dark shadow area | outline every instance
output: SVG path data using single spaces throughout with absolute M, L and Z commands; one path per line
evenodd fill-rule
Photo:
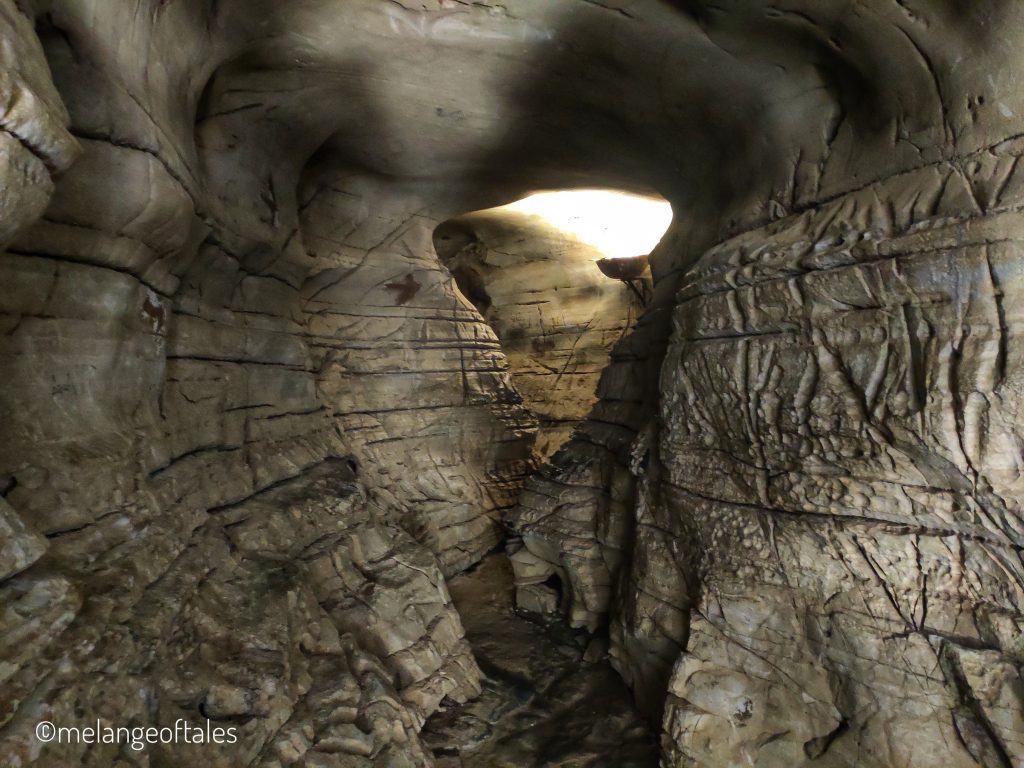
M 477 570 L 451 579 L 449 587 L 464 624 L 474 655 L 483 673 L 483 693 L 471 703 L 440 712 L 428 721 L 423 733 L 425 743 L 434 751 L 438 768 L 541 768 L 545 766 L 572 766 L 580 768 L 656 768 L 659 750 L 654 732 L 632 707 L 630 694 L 607 660 L 589 646 L 596 642 L 586 633 L 569 629 L 559 621 L 543 624 L 532 622 L 514 612 L 511 568 L 503 553 L 488 557 Z

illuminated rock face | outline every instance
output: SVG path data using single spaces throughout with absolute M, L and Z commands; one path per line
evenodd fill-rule
M 445 583 L 506 540 L 522 600 L 608 639 L 608 655 L 644 711 L 661 724 L 664 766 L 1016 766 L 1023 758 L 1020 318 L 1024 9 L 1010 0 L 827 3 L 511 0 L 505 3 L 233 0 L 0 0 L 0 573 L 0 765 L 110 766 L 138 762 L 113 746 L 41 745 L 32 733 L 39 720 L 79 726 L 99 717 L 141 726 L 218 717 L 241 728 L 235 749 L 147 752 L 150 765 L 392 766 L 432 764 L 419 732 L 428 716 L 475 696 L 482 682 Z M 651 256 L 654 294 L 635 325 L 621 285 L 565 300 L 555 346 L 534 356 L 512 338 L 537 260 L 442 263 L 431 242 L 440 223 L 550 187 L 656 192 L 673 204 L 674 224 Z M 552 387 L 529 363 L 575 366 L 587 387 Z M 584 294 L 598 274 L 569 268 L 543 285 Z M 477 268 L 490 306 L 458 282 L 457 268 Z M 571 437 L 543 430 L 564 417 L 580 424 Z
M 449 575 L 465 569 L 501 543 L 501 513 L 514 503 L 528 466 L 537 423 L 510 382 L 508 366 L 496 335 L 459 291 L 431 248 L 431 234 L 438 221 L 414 212 L 426 204 L 415 192 L 374 188 L 368 181 L 350 181 L 352 193 L 338 183 L 312 190 L 304 208 L 303 236 L 319 270 L 302 287 L 311 366 L 315 370 L 317 396 L 339 430 L 345 451 L 354 457 L 373 500 L 390 511 L 437 556 L 443 571 Z M 351 229 L 361 214 L 352 205 L 373 205 L 373 217 Z
M 462 290 L 496 333 L 509 366 L 513 386 L 540 421 L 533 453 L 545 460 L 566 441 L 596 403 L 598 385 L 612 348 L 632 327 L 644 309 L 639 297 L 620 281 L 607 279 L 595 265 L 605 254 L 544 219 L 507 207 L 456 218 L 441 225 L 434 233 L 436 250 Z

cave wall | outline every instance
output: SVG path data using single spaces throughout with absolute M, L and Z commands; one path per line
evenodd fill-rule
M 580 436 L 528 481 L 512 522 L 527 551 L 513 555 L 521 584 L 555 571 L 571 587 L 565 615 L 578 626 L 599 627 L 610 617 L 612 657 L 646 710 L 664 714 L 668 765 L 1008 765 L 1019 759 L 1021 680 L 1017 483 L 1019 459 L 1012 300 L 1019 258 L 1015 223 L 1017 171 L 1016 91 L 999 84 L 984 62 L 998 59 L 1011 68 L 1015 12 L 1005 5 L 959 16 L 979 37 L 949 28 L 951 8 L 904 6 L 895 20 L 879 8 L 832 17 L 833 9 L 789 10 L 794 23 L 827 37 L 829 49 L 861 76 L 874 64 L 900 76 L 847 92 L 834 81 L 838 109 L 819 159 L 806 165 L 806 144 L 797 154 L 791 179 L 761 209 L 768 226 L 719 219 L 717 234 L 683 213 L 652 259 L 660 290 L 652 309 L 612 358 L 631 362 L 626 372 L 611 366 L 601 381 L 602 398 Z M 743 44 L 738 19 L 718 7 L 701 16 L 706 34 L 731 50 Z M 651 394 L 636 362 L 662 363 L 657 394 Z M 907 99 L 895 96 L 922 74 L 932 81 Z M 866 50 L 870 30 L 889 43 Z
M 324 384 L 323 370 L 336 374 L 340 349 L 380 338 L 380 326 L 330 327 L 322 310 L 344 310 L 366 287 L 354 278 L 357 293 L 313 297 L 332 276 L 349 271 L 321 237 L 365 223 L 368 201 L 351 210 L 327 210 L 328 224 L 310 223 L 310 249 L 299 232 L 299 172 L 323 138 L 310 131 L 283 154 L 272 146 L 280 127 L 271 120 L 237 121 L 230 99 L 254 84 L 252 71 L 265 67 L 242 26 L 184 4 L 133 14 L 127 4 L 101 2 L 39 7 L 35 20 L 7 2 L 9 30 L 7 112 L 3 273 L 2 528 L 3 667 L 0 718 L 0 761 L 7 765 L 126 765 L 118 746 L 41 745 L 32 732 L 42 718 L 68 726 L 92 725 L 96 717 L 136 726 L 169 726 L 178 718 L 240 724 L 239 744 L 190 748 L 203 764 L 432 765 L 416 734 L 441 701 L 458 702 L 479 692 L 479 674 L 444 584 L 444 574 L 466 567 L 498 543 L 496 519 L 529 452 L 532 419 L 494 394 L 504 375 L 495 339 L 431 255 L 429 218 L 419 222 L 373 268 L 371 279 L 402 281 L 415 262 L 442 317 L 434 326 L 412 311 L 411 337 L 369 383 Z M 416 444 L 411 467 L 396 450 L 375 458 L 368 432 L 388 430 L 362 402 L 353 407 L 349 387 L 395 406 L 418 390 L 427 408 L 442 400 L 441 441 L 464 431 L 466 442 L 498 446 L 460 458 Z M 405 222 L 406 198 L 396 192 L 358 233 L 365 237 Z M 440 338 L 436 382 L 414 381 L 423 359 L 404 359 L 431 335 Z M 179 764 L 189 749 L 165 748 L 149 753 L 156 764 Z M 489 378 L 474 396 L 462 382 L 476 366 Z M 405 305 L 387 287 L 377 286 L 387 306 Z M 318 258 L 326 278 L 308 281 Z
M 303 288 L 319 394 L 336 421 L 375 498 L 436 554 L 446 575 L 463 570 L 500 544 L 503 534 L 501 515 L 513 505 L 528 468 L 537 422 L 510 381 L 509 365 L 494 331 L 458 289 L 432 248 L 432 234 L 439 221 L 429 215 L 431 191 L 401 190 L 355 178 L 316 187 L 304 203 L 305 235 L 311 252 L 318 260 L 318 271 Z
M 499 543 L 503 515 L 521 540 L 519 576 L 561 575 L 570 623 L 611 634 L 611 657 L 645 709 L 664 719 L 668 765 L 1011 765 L 1021 759 L 1019 425 L 1014 296 L 1018 289 L 1021 7 L 1010 1 L 857 3 L 526 0 L 500 5 L 376 3 L 0 1 L 0 286 L 0 424 L 1 762 L 14 765 L 119 764 L 112 750 L 41 752 L 30 731 L 41 718 L 72 725 L 98 714 L 148 725 L 204 716 L 245 720 L 243 749 L 195 758 L 218 764 L 429 765 L 415 733 L 442 700 L 471 697 L 479 680 L 442 580 Z M 431 251 L 432 229 L 453 215 L 502 203 L 533 187 L 587 185 L 658 191 L 673 203 L 677 220 L 652 257 L 655 297 L 634 331 L 614 346 L 590 418 L 524 485 L 534 420 L 520 402 L 497 338 Z
M 443 223 L 434 231 L 434 246 L 443 264 L 451 272 L 462 293 L 470 299 L 498 337 L 508 363 L 512 386 L 539 423 L 532 453 L 539 460 L 547 459 L 567 440 L 597 402 L 597 388 L 611 349 L 629 332 L 643 310 L 642 300 L 624 283 L 605 277 L 595 263 L 606 256 L 600 250 L 541 217 L 501 207 L 454 218 Z
M 912 170 L 803 214 L 726 241 L 705 254 L 680 292 L 673 339 L 662 373 L 661 476 L 652 480 L 652 503 L 640 507 L 638 543 L 650 538 L 662 564 L 675 562 L 695 571 L 700 588 L 689 594 L 689 646 L 673 667 L 665 726 L 677 746 L 671 765 L 791 764 L 1009 765 L 1021 755 L 1021 702 L 1020 419 L 1021 372 L 1015 295 L 1021 290 L 1019 140 L 1009 140 L 963 160 Z M 665 616 L 664 628 L 686 625 L 660 598 L 679 604 L 679 595 L 650 568 L 639 572 L 631 597 L 633 615 Z M 635 642 L 651 630 L 628 620 L 622 631 Z

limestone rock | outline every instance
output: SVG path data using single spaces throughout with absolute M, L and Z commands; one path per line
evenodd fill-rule
M 421 0 L 216 0 L 0 0 L 0 764 L 23 766 L 414 766 L 476 764 L 572 759 L 598 766 L 620 745 L 621 764 L 651 765 L 655 746 L 622 687 L 660 728 L 663 766 L 1017 766 L 1024 758 L 1021 715 L 1024 614 L 1021 305 L 1024 222 L 1024 5 L 1007 0 L 826 3 L 803 0 Z M 662 195 L 676 218 L 650 259 L 652 295 L 641 314 L 574 249 L 553 271 L 551 235 L 479 214 L 540 189 L 599 187 Z M 41 744 L 36 723 L 159 726 L 208 717 L 239 730 L 237 745 L 156 745 L 140 756 L 115 745 Z M 514 580 L 459 614 L 448 585 L 509 542 Z M 441 223 L 471 224 L 475 246 L 438 254 Z M 516 588 L 524 605 L 557 610 L 568 626 L 527 624 L 512 608 Z M 579 663 L 591 637 L 608 637 L 608 663 Z M 463 634 L 482 615 L 495 623 L 476 633 L 484 677 Z M 529 309 L 534 288 L 556 312 Z
M 1016 563 L 1017 476 L 1006 469 L 1013 464 L 1018 367 L 1013 351 L 1014 243 L 991 244 L 987 231 L 1016 231 L 1016 184 L 1002 185 L 1004 159 L 964 177 L 947 165 L 925 169 L 835 202 L 861 230 L 829 224 L 830 207 L 726 243 L 709 252 L 680 294 L 676 330 L 663 377 L 663 506 L 650 512 L 652 526 L 682 514 L 691 518 L 692 562 L 701 574 L 703 598 L 692 605 L 687 649 L 672 675 L 665 727 L 678 747 L 672 765 L 807 764 L 995 764 L 1016 751 L 1016 732 L 1005 730 L 999 692 L 1015 685 L 1020 623 L 1005 601 L 1019 589 Z M 877 202 L 921 189 L 950 189 L 970 183 L 988 203 L 983 213 L 965 214 L 951 191 L 923 213 L 907 200 L 881 217 Z M 746 241 L 761 245 L 745 277 L 730 287 Z M 995 675 L 986 683 L 967 671 L 983 651 Z M 626 633 L 641 638 L 654 629 L 634 623 Z M 745 411 L 742 429 L 729 415 Z M 654 592 L 643 579 L 635 589 Z
M 44 538 L 29 530 L 10 506 L 0 497 L 0 581 L 20 572 L 37 560 L 45 552 L 46 543 Z
M 517 587 L 515 599 L 516 607 L 525 611 L 540 614 L 555 614 L 559 607 L 559 596 L 556 591 L 543 585 L 528 585 Z
M 613 345 L 628 332 L 643 307 L 625 284 L 605 277 L 595 266 L 602 252 L 538 217 L 499 208 L 445 221 L 434 233 L 434 244 L 443 262 L 453 275 L 463 295 L 469 298 L 498 336 L 509 366 L 512 384 L 539 421 L 538 437 L 533 449 L 540 458 L 547 458 L 566 442 L 597 401 L 597 385 Z

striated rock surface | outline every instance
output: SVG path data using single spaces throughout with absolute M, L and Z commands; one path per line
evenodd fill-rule
M 638 523 L 687 538 L 702 590 L 692 597 L 689 645 L 672 672 L 665 728 L 676 745 L 670 764 L 1013 765 L 1021 753 L 1021 540 L 1019 411 L 1024 382 L 1018 352 L 1020 271 L 1023 177 L 1017 172 L 1020 143 L 1008 142 L 978 155 L 969 165 L 942 163 L 898 176 L 801 216 L 728 241 L 705 254 L 680 294 L 675 335 L 663 372 L 662 499 Z M 636 586 L 653 614 L 660 586 L 655 575 Z M 685 531 L 677 527 L 681 512 L 690 521 Z
M 537 423 L 510 382 L 508 365 L 493 331 L 461 294 L 430 248 L 430 236 L 437 222 L 422 212 L 426 204 L 413 190 L 378 189 L 369 181 L 352 179 L 353 193 L 336 184 L 313 189 L 304 207 L 307 240 L 321 270 L 303 287 L 309 341 L 317 371 L 318 394 L 331 412 L 378 500 L 398 513 L 407 529 L 436 553 L 446 575 L 460 571 L 497 546 L 502 539 L 501 514 L 513 505 L 526 470 Z M 369 201 L 374 207 L 370 216 L 357 210 Z
M 537 216 L 499 208 L 445 221 L 434 233 L 434 246 L 464 295 L 471 300 L 499 338 L 510 369 L 512 383 L 540 424 L 533 452 L 540 458 L 547 458 L 568 440 L 575 427 L 587 416 L 597 400 L 597 386 L 612 347 L 629 331 L 643 307 L 627 285 L 604 276 L 595 265 L 602 252 Z
M 659 285 L 653 308 L 619 349 L 601 383 L 602 398 L 579 434 L 531 479 L 511 520 L 525 547 L 513 556 L 520 586 L 531 590 L 554 574 L 570 588 L 561 609 L 576 626 L 610 625 L 612 658 L 648 712 L 664 713 L 665 765 L 686 765 L 1012 765 L 1020 760 L 1021 660 L 1017 386 L 1014 381 L 1015 324 L 1012 306 L 1020 255 L 1017 231 L 1019 133 L 987 110 L 1014 121 L 1011 93 L 982 74 L 984 60 L 1017 61 L 1008 49 L 1006 5 L 959 18 L 987 41 L 984 51 L 972 47 L 969 73 L 936 65 L 957 57 L 944 7 L 920 5 L 838 19 L 826 9 L 766 10 L 828 40 L 837 56 L 864 70 L 871 33 L 890 41 L 871 50 L 904 76 L 870 85 L 871 99 L 837 76 L 838 114 L 830 134 L 801 138 L 792 174 L 762 210 L 768 225 L 719 219 L 714 233 L 683 217 L 652 259 Z M 699 17 L 708 36 L 730 52 L 751 42 L 758 11 L 731 6 Z M 888 100 L 921 73 L 927 83 L 909 102 Z M 768 46 L 759 55 L 780 63 L 797 50 Z M 662 366 L 656 390 L 638 371 Z M 631 352 L 632 382 L 614 363 Z M 922 102 L 933 100 L 940 120 L 926 118 Z M 976 673 L 982 657 L 991 673 Z
M 3 731 L 0 754 L 5 765 L 122 765 L 128 745 L 40 744 L 32 731 L 41 719 L 66 727 L 91 727 L 97 718 L 114 727 L 172 727 L 179 718 L 202 728 L 207 717 L 218 727 L 237 729 L 234 743 L 218 745 L 179 743 L 146 747 L 155 765 L 194 759 L 206 765 L 428 766 L 433 761 L 416 736 L 424 720 L 444 698 L 461 702 L 479 692 L 478 673 L 439 569 L 430 554 L 368 504 L 344 462 L 329 460 L 296 479 L 215 512 L 192 533 L 188 545 L 166 563 L 151 560 L 155 577 L 136 572 L 142 561 L 112 554 L 73 573 L 53 571 L 54 564 L 68 561 L 73 551 L 97 544 L 95 536 L 61 535 L 35 570 L 4 582 Z
M 497 350 L 493 334 L 455 292 L 430 249 L 431 222 L 420 227 L 423 271 L 437 275 L 439 313 L 460 302 L 465 308 L 436 364 L 452 371 L 441 383 L 443 446 L 466 417 L 466 461 L 416 444 L 414 466 L 366 458 L 358 431 L 373 420 L 369 401 L 351 407 L 320 374 L 322 335 L 345 335 L 315 326 L 327 303 L 304 288 L 322 254 L 324 271 L 339 266 L 333 251 L 306 249 L 299 228 L 298 177 L 319 140 L 277 151 L 273 121 L 251 120 L 232 103 L 273 60 L 273 51 L 257 51 L 272 14 L 231 22 L 237 10 L 156 4 L 105 2 L 4 6 L 5 55 L 22 79 L 9 78 L 11 161 L 4 168 L 3 239 L 11 243 L 0 257 L 0 363 L 6 375 L 0 398 L 4 440 L 0 448 L 0 586 L 3 623 L 0 760 L 4 765 L 110 765 L 140 757 L 129 749 L 41 744 L 32 733 L 41 718 L 69 728 L 101 718 L 125 726 L 163 725 L 180 717 L 245 725 L 235 748 L 146 748 L 152 764 L 271 765 L 429 765 L 416 733 L 442 700 L 461 701 L 478 692 L 477 673 L 441 575 L 465 567 L 499 542 L 498 517 L 526 464 L 533 424 L 510 395 L 466 392 L 459 349 L 477 355 L 476 335 Z M 432 405 L 430 376 L 402 359 L 430 329 L 415 320 L 393 363 L 373 379 L 391 410 L 410 391 Z M 349 465 L 331 459 L 353 455 L 366 480 L 358 503 L 336 500 L 331 478 L 352 479 Z M 310 235 L 358 223 L 365 205 L 352 212 L 326 211 L 332 219 Z M 404 279 L 410 262 L 400 244 L 384 283 Z M 476 365 L 500 382 L 501 352 Z M 380 329 L 361 328 L 353 341 L 380 339 Z M 408 436 L 412 422 L 382 427 Z M 439 499 L 435 489 L 449 481 L 453 495 Z M 402 222 L 402 201 L 387 215 Z M 474 446 L 495 443 L 489 458 Z M 76 142 L 83 152 L 69 168 Z
M 525 743 L 519 761 L 570 758 L 556 726 L 589 724 L 543 703 L 553 687 L 536 684 L 523 721 L 504 709 L 510 689 L 488 690 L 460 721 L 453 706 L 479 694 L 482 684 L 444 580 L 478 563 L 507 537 L 518 603 L 593 633 L 645 713 L 659 724 L 665 766 L 1015 766 L 1024 761 L 1020 328 L 1024 8 L 1011 0 L 810 2 L 806 0 L 509 0 L 503 3 L 279 0 L 0 0 L 0 764 L 9 765 L 430 766 L 421 729 L 438 709 L 457 726 L 433 744 L 484 761 L 500 753 L 484 739 L 463 750 L 474 717 Z M 613 187 L 671 200 L 676 221 L 652 256 L 652 301 L 634 325 L 620 294 L 590 293 L 597 272 L 563 266 L 559 275 L 494 222 L 478 219 L 482 243 L 442 263 L 432 244 L 439 223 L 554 187 Z M 240 729 L 233 748 L 41 744 L 32 731 L 42 718 L 69 727 L 99 718 L 132 726 L 213 720 Z M 636 715 L 615 701 L 588 723 L 635 734 Z M 528 289 L 570 295 L 532 316 Z M 598 680 L 573 669 L 564 705 Z M 526 655 L 483 638 L 479 658 Z M 473 268 L 491 305 L 457 274 Z M 561 666 L 523 665 L 541 677 Z

